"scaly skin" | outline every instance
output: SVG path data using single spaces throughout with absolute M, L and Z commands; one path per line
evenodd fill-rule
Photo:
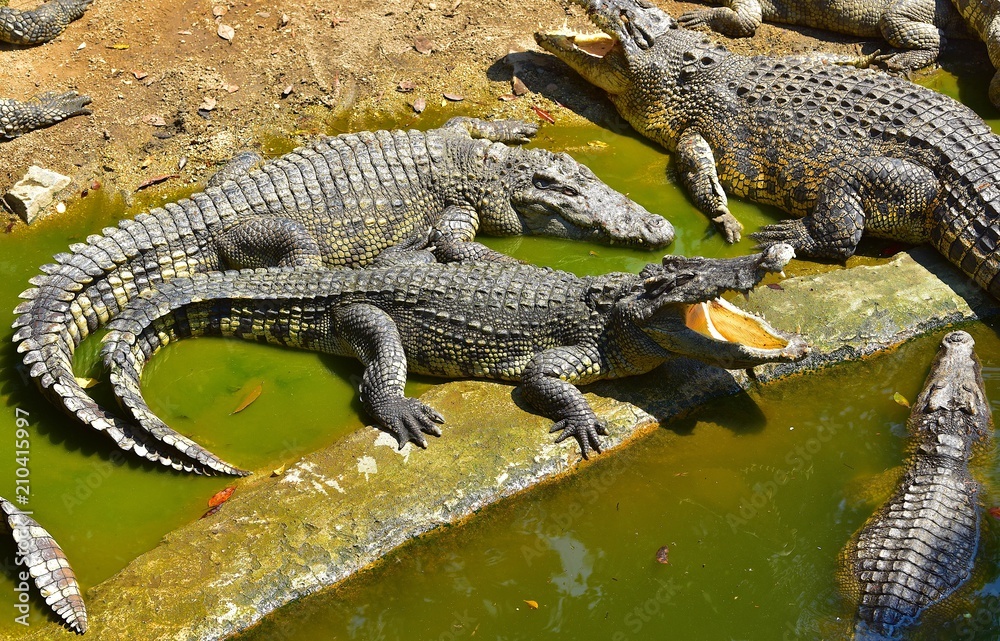
M 855 639 L 897 639 L 900 632 L 913 623 L 923 611 L 945 599 L 970 577 L 980 537 L 978 485 L 968 469 L 974 454 L 986 448 L 992 438 L 992 412 L 986 396 L 972 336 L 959 330 L 944 337 L 924 388 L 914 404 L 907 424 L 911 442 L 902 481 L 891 497 L 854 536 L 841 555 L 842 579 L 847 592 L 858 605 Z
M 986 44 L 990 59 L 994 67 L 1000 70 L 1000 2 L 996 0 L 950 0 L 969 26 Z M 995 107 L 1000 108 L 1000 71 L 996 71 L 989 86 L 989 96 L 992 103 Z
M 671 17 L 644 0 L 578 0 L 614 44 L 602 58 L 584 50 L 596 37 L 560 34 L 535 34 L 540 45 L 563 60 L 589 81 L 605 89 L 622 115 L 640 132 L 677 153 L 679 176 L 697 206 L 707 214 L 731 243 L 739 240 L 742 225 L 728 211 L 726 191 L 806 218 L 770 225 L 753 235 L 763 247 L 776 242 L 790 243 L 799 255 L 841 260 L 853 254 L 863 232 L 912 243 L 928 241 L 995 297 L 1000 297 L 1000 187 L 1000 140 L 975 113 L 950 98 L 895 77 L 810 57 L 746 57 L 733 54 L 696 32 L 680 28 Z
M 88 625 L 86 610 L 75 575 L 62 550 L 51 536 L 33 519 L 1 496 L 0 507 L 11 530 L 18 550 L 18 556 L 15 566 L 15 578 L 20 582 L 22 572 L 27 572 L 49 607 L 73 630 L 79 634 L 86 632 Z
M 947 37 L 961 37 L 967 33 L 960 17 L 948 0 L 830 0 L 822 2 L 810 2 L 799 0 L 710 0 L 710 4 L 722 4 L 718 8 L 692 11 L 681 15 L 678 20 L 681 25 L 688 28 L 704 25 L 731 37 L 751 37 L 763 21 L 793 24 L 828 30 L 861 37 L 881 37 L 894 47 L 909 50 L 888 57 L 885 62 L 890 69 L 903 71 L 915 69 L 931 64 L 937 60 L 943 41 Z
M 14 339 L 30 374 L 45 395 L 89 427 L 110 435 L 118 446 L 172 467 L 205 472 L 240 473 L 182 437 L 159 441 L 125 423 L 95 403 L 77 383 L 72 372 L 72 353 L 81 341 L 116 315 L 122 306 L 145 289 L 174 277 L 227 268 L 289 266 L 313 269 L 365 265 L 396 243 L 424 239 L 431 225 L 441 226 L 456 241 L 471 241 L 478 231 L 491 235 L 540 234 L 657 248 L 671 243 L 674 234 L 670 224 L 601 183 L 591 171 L 564 154 L 510 147 L 497 141 L 525 141 L 537 127 L 517 121 L 487 122 L 457 117 L 440 129 L 427 132 L 364 132 L 323 139 L 206 190 L 103 230 L 41 268 L 16 310 Z M 456 258 L 510 259 L 473 242 L 462 242 Z
M 50 0 L 32 10 L 22 11 L 4 6 L 0 7 L 0 41 L 18 45 L 36 45 L 44 43 L 60 35 L 71 22 L 82 17 L 93 0 Z
M 32 130 L 50 126 L 77 115 L 88 115 L 93 112 L 84 107 L 92 102 L 90 97 L 72 92 L 61 93 L 53 92 L 46 92 L 23 102 L 11 99 L 0 99 L 0 140 L 16 138 Z
M 562 431 L 556 442 L 573 436 L 586 459 L 590 449 L 601 451 L 599 436 L 607 431 L 575 385 L 645 373 L 678 354 L 732 369 L 800 359 L 809 351 L 801 337 L 781 335 L 762 320 L 714 299 L 724 290 L 749 290 L 768 272 L 778 272 L 794 254 L 788 246 L 776 246 L 761 254 L 725 260 L 665 256 L 662 265 L 648 265 L 639 275 L 618 273 L 586 278 L 527 265 L 485 262 L 453 264 L 407 262 L 387 268 L 310 272 L 277 268 L 206 274 L 170 281 L 134 300 L 110 324 L 101 350 L 116 394 L 130 415 L 151 433 L 166 433 L 170 429 L 148 409 L 138 385 L 143 367 L 161 346 L 185 336 L 222 335 L 359 358 L 365 366 L 360 392 L 363 406 L 378 426 L 396 436 L 401 448 L 408 440 L 425 447 L 424 434 L 440 435 L 441 414 L 402 393 L 407 371 L 436 376 L 486 378 L 519 382 L 530 405 L 555 421 L 552 431 Z M 726 339 L 727 323 L 712 336 L 695 331 L 703 312 L 747 329 L 737 342 Z

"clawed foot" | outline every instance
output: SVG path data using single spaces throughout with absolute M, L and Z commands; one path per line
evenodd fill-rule
M 763 227 L 749 236 L 757 242 L 756 250 L 765 250 L 770 246 L 782 243 L 791 245 L 795 250 L 797 255 L 804 256 L 815 256 L 815 242 L 811 237 L 802 219 L 788 219 Z
M 92 102 L 91 98 L 86 95 L 81 95 L 74 91 L 64 93 L 60 94 L 56 92 L 47 92 L 36 97 L 35 100 L 43 104 L 56 109 L 62 113 L 67 117 L 79 115 L 90 115 L 92 111 L 84 107 Z
M 576 439 L 580 446 L 582 458 L 587 459 L 590 448 L 598 453 L 602 452 L 598 436 L 608 434 L 605 424 L 594 416 L 577 423 L 574 419 L 563 419 L 555 423 L 549 433 L 562 432 L 554 442 L 559 443 L 571 436 Z
M 678 24 L 683 28 L 690 29 L 704 25 L 710 27 L 713 14 L 712 9 L 706 9 L 702 10 L 696 10 L 684 13 L 679 16 L 677 20 Z
M 528 143 L 538 132 L 538 124 L 519 120 L 508 120 L 509 126 L 508 134 L 505 141 L 513 143 Z
M 441 436 L 441 431 L 438 425 L 444 423 L 444 418 L 435 410 L 413 398 L 404 397 L 388 400 L 378 408 L 378 420 L 384 428 L 396 437 L 401 450 L 409 441 L 422 448 L 427 448 L 427 442 L 422 434 L 429 434 L 435 436 Z
M 727 210 L 711 219 L 716 228 L 724 237 L 727 243 L 733 244 L 740 241 L 743 225 Z

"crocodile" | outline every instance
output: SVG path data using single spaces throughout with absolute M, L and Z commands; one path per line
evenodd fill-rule
M 101 349 L 114 391 L 126 413 L 153 435 L 174 432 L 147 407 L 140 390 L 141 371 L 157 349 L 186 336 L 222 335 L 359 358 L 364 367 L 360 391 L 361 405 L 377 426 L 395 436 L 401 449 L 408 442 L 426 448 L 425 434 L 439 436 L 443 417 L 434 409 L 404 395 L 406 372 L 453 378 L 473 377 L 518 382 L 529 406 L 555 421 L 556 443 L 573 436 L 586 459 L 590 450 L 601 452 L 600 436 L 608 432 L 576 386 L 644 373 L 679 355 L 731 369 L 802 359 L 809 351 L 803 337 L 784 333 L 718 297 L 726 290 L 748 291 L 769 272 L 779 272 L 794 254 L 788 245 L 774 245 L 764 253 L 728 259 L 664 257 L 661 264 L 648 264 L 638 275 L 618 272 L 589 278 L 529 265 L 488 262 L 442 263 L 405 263 L 354 270 L 312 272 L 285 268 L 219 272 L 172 279 L 132 300 L 110 324 Z
M 969 37 L 962 18 L 948 0 L 835 0 L 823 2 L 803 2 L 799 0 L 717 0 L 709 3 L 724 5 L 709 9 L 695 10 L 681 14 L 678 19 L 679 25 L 689 28 L 703 25 L 730 37 L 752 37 L 763 21 L 786 23 L 828 30 L 865 38 L 881 37 L 894 47 L 907 50 L 886 57 L 885 64 L 891 70 L 910 71 L 936 62 L 945 38 Z
M 524 142 L 538 127 L 519 121 L 485 121 L 459 117 L 432 131 L 363 132 L 323 138 L 279 158 L 234 174 L 236 178 L 102 230 L 42 267 L 16 311 L 14 342 L 31 377 L 48 398 L 87 426 L 109 435 L 120 448 L 172 467 L 208 471 L 218 462 L 184 438 L 169 444 L 155 442 L 94 402 L 73 377 L 72 356 L 80 342 L 116 315 L 122 306 L 144 289 L 175 277 L 228 268 L 288 266 L 307 268 L 359 267 L 372 262 L 385 249 L 425 235 L 433 223 L 458 240 L 455 259 L 510 259 L 471 241 L 477 232 L 493 235 L 538 234 L 652 248 L 667 246 L 673 239 L 673 226 L 602 183 L 591 171 L 565 154 L 507 146 L 504 142 Z M 216 471 L 235 473 L 224 465 Z
M 0 506 L 17 546 L 17 559 L 15 563 L 14 578 L 18 583 L 17 592 L 26 596 L 19 598 L 27 598 L 28 580 L 32 580 L 48 606 L 63 620 L 68 627 L 79 634 L 85 633 L 88 627 L 87 613 L 75 575 L 63 551 L 50 534 L 31 517 L 5 498 L 0 497 Z M 15 609 L 27 618 L 28 608 L 21 609 L 15 603 Z
M 59 36 L 70 23 L 82 17 L 93 0 L 50 0 L 31 10 L 23 10 L 13 9 L 7 6 L 7 1 L 3 0 L 0 5 L 0 41 L 12 44 L 28 46 L 42 44 Z
M 1000 70 L 1000 2 L 996 0 L 950 0 L 971 29 L 985 42 L 990 59 L 994 67 Z M 996 71 L 989 85 L 989 99 L 995 107 L 1000 108 L 1000 71 Z
M 995 297 L 1000 297 L 1000 139 L 979 116 L 953 99 L 900 78 L 814 56 L 739 56 L 695 31 L 680 28 L 676 20 L 646 0 L 577 0 L 603 34 L 537 33 L 536 42 L 609 94 L 611 101 L 636 130 L 676 153 L 678 175 L 697 207 L 708 215 L 730 243 L 739 241 L 742 224 L 729 212 L 726 192 L 803 217 L 771 224 L 750 235 L 764 247 L 777 242 L 792 244 L 799 256 L 843 261 L 854 253 L 863 233 L 911 243 L 928 242 Z
M 861 527 L 842 552 L 840 578 L 846 592 L 857 605 L 855 639 L 895 638 L 927 609 L 945 599 L 970 578 L 980 538 L 979 485 L 968 469 L 973 456 L 987 448 L 992 440 L 992 418 L 972 337 L 962 330 L 945 335 L 920 395 L 914 404 L 907 425 L 910 440 L 902 480 L 886 503 Z
M 89 96 L 70 91 L 62 93 L 56 92 L 46 92 L 35 96 L 26 101 L 20 101 L 13 99 L 0 99 L 0 141 L 13 139 L 33 130 L 50 126 L 74 116 L 92 114 L 86 107 L 92 101 Z

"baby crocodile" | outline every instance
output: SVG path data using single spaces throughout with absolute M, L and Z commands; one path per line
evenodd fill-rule
M 763 21 L 786 23 L 818 28 L 861 37 L 881 37 L 894 46 L 908 51 L 889 56 L 885 63 L 893 70 L 910 70 L 929 65 L 936 61 L 945 38 L 968 36 L 962 18 L 948 0 L 828 0 L 821 2 L 797 0 L 717 0 L 709 3 L 724 5 L 716 8 L 697 10 L 682 14 L 678 19 L 680 25 L 688 28 L 703 24 L 730 37 L 751 37 Z
M 79 634 L 86 632 L 88 626 L 86 610 L 75 575 L 62 550 L 49 533 L 32 518 L 1 496 L 0 507 L 11 530 L 17 547 L 17 559 L 14 570 L 14 577 L 18 585 L 19 594 L 27 594 L 21 588 L 22 583 L 27 590 L 27 580 L 31 579 L 49 607 L 72 629 Z M 28 613 L 26 609 L 21 612 L 26 618 Z
M 556 442 L 574 437 L 585 459 L 590 449 L 601 451 L 598 436 L 608 432 L 575 386 L 648 372 L 671 357 L 685 356 L 727 368 L 749 368 L 763 363 L 799 360 L 809 351 L 802 337 L 783 335 L 760 319 L 717 298 L 724 290 L 748 291 L 768 272 L 778 272 L 794 254 L 789 246 L 777 245 L 760 254 L 726 260 L 665 256 L 661 265 L 648 264 L 640 274 L 615 273 L 588 278 L 523 264 L 477 263 L 446 264 L 430 263 L 315 272 L 277 268 L 202 274 L 165 283 L 130 302 L 109 325 L 102 352 L 116 394 L 127 412 L 151 434 L 174 439 L 174 432 L 150 411 L 142 397 L 138 382 L 143 368 L 154 353 L 169 342 L 188 336 L 224 335 L 359 358 L 365 367 L 360 390 L 362 405 L 378 426 L 394 435 L 401 447 L 408 441 L 425 448 L 424 434 L 440 435 L 438 412 L 403 393 L 407 371 L 445 377 L 475 377 L 519 382 L 529 405 L 556 422 L 551 431 L 562 431 Z
M 0 5 L 0 41 L 18 45 L 38 45 L 53 39 L 62 33 L 69 23 L 82 17 L 93 0 L 51 0 L 32 10 L 23 11 Z M 4 0 L 0 4 L 6 5 L 8 1 Z
M 980 537 L 978 484 L 968 470 L 973 454 L 987 447 L 992 437 L 992 417 L 971 335 L 959 330 L 945 336 L 924 387 L 913 406 L 907 425 L 911 441 L 902 481 L 889 500 L 860 528 L 842 554 L 843 580 L 847 593 L 858 603 L 856 640 L 895 638 L 901 630 L 912 624 L 924 610 L 948 597 L 970 577 Z
M 142 291 L 172 278 L 227 268 L 292 266 L 310 269 L 366 265 L 387 248 L 426 233 L 435 224 L 460 241 L 471 241 L 478 232 L 499 236 L 537 234 L 658 249 L 673 240 L 673 226 L 602 183 L 591 171 L 565 154 L 508 146 L 497 141 L 525 141 L 538 127 L 518 121 L 485 121 L 457 117 L 438 130 L 363 132 L 325 138 L 248 170 L 177 203 L 170 203 L 91 236 L 42 267 L 16 311 L 14 339 L 31 376 L 49 399 L 85 424 L 112 437 L 121 448 L 177 468 L 206 470 L 210 460 L 186 438 L 164 447 L 96 404 L 73 378 L 72 357 L 77 344 L 116 315 L 123 306 Z M 458 258 L 505 258 L 476 243 L 456 243 Z
M 84 107 L 92 102 L 90 97 L 72 91 L 63 93 L 53 92 L 46 92 L 23 102 L 12 99 L 0 99 L 0 140 L 16 138 L 32 130 L 50 126 L 77 115 L 88 115 L 93 112 Z
M 764 246 L 780 241 L 791 244 L 800 255 L 841 260 L 853 254 L 864 230 L 873 235 L 915 243 L 928 241 L 995 297 L 1000 295 L 1000 139 L 978 115 L 950 98 L 893 76 L 807 57 L 747 57 L 734 54 L 700 34 L 679 27 L 674 19 L 645 0 L 577 0 L 606 35 L 536 34 L 537 42 L 607 92 L 622 115 L 640 132 L 676 152 L 680 177 L 697 206 L 711 217 L 730 242 L 738 241 L 742 227 L 728 210 L 726 191 L 806 218 L 769 225 L 752 236 Z

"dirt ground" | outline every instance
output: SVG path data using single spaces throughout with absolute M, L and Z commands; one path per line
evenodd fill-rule
M 0 145 L 0 193 L 5 192 L 34 163 L 73 177 L 74 183 L 63 196 L 70 199 L 94 181 L 127 194 L 151 176 L 177 174 L 164 187 L 200 180 L 241 148 L 268 148 L 275 141 L 301 141 L 328 131 L 331 123 L 349 112 L 358 119 L 397 114 L 420 126 L 411 105 L 420 98 L 433 108 L 445 103 L 445 92 L 465 98 L 442 107 L 486 117 L 519 117 L 538 121 L 532 104 L 549 112 L 558 120 L 584 117 L 602 123 L 618 120 L 607 101 L 553 57 L 539 51 L 532 39 L 533 31 L 568 25 L 590 30 L 582 10 L 563 1 L 385 0 L 336 3 L 294 0 L 96 0 L 86 14 L 52 42 L 31 49 L 0 44 L 2 97 L 24 99 L 42 91 L 75 89 L 92 97 L 93 113 Z M 736 51 L 780 52 L 818 50 L 857 52 L 858 43 L 820 32 L 765 26 L 754 40 L 726 41 Z M 530 91 L 512 100 L 511 77 L 516 72 Z M 660 0 L 661 7 L 675 15 L 693 5 Z M 13 0 L 13 8 L 32 8 L 36 0 Z M 219 36 L 223 26 L 233 27 L 231 41 Z M 406 94 L 398 90 L 401 82 L 414 88 Z

